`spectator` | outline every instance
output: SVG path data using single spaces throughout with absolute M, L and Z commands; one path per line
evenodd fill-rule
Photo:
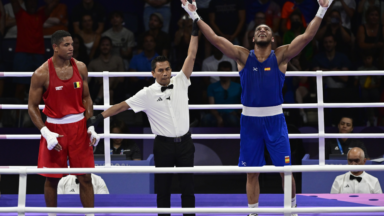
M 369 159 L 364 143 L 363 144 L 360 140 L 354 139 L 343 138 L 339 139 L 326 139 L 325 146 L 325 155 L 326 159 L 329 159 L 329 155 L 331 154 L 342 155 L 346 154 L 351 149 L 355 147 L 359 147 L 359 148 L 363 149 L 365 157 L 365 158 Z M 340 119 L 338 126 L 338 129 L 339 133 L 351 133 L 353 130 L 353 119 L 350 117 L 345 117 L 345 116 Z
M 302 15 L 297 11 L 290 13 L 290 18 L 291 28 L 284 33 L 283 38 L 283 44 L 290 44 L 293 40 L 295 38 L 299 35 L 303 34 L 305 30 L 301 19 Z M 306 61 L 310 61 L 312 59 L 313 55 L 313 48 L 312 43 L 308 43 L 308 45 L 302 50 L 302 54 L 301 56 L 305 58 Z
M 168 33 L 171 14 L 170 4 L 171 0 L 143 0 L 146 2 L 144 10 L 144 14 L 143 19 L 145 28 L 145 32 L 152 28 L 147 25 L 150 21 L 152 14 L 157 13 L 161 15 L 162 19 L 162 25 L 161 30 L 164 32 Z
M 237 71 L 237 66 L 236 62 L 225 55 L 219 50 L 215 47 L 213 45 L 213 55 L 205 59 L 202 64 L 202 71 L 216 71 L 219 67 L 219 63 L 225 61 L 230 62 L 231 66 L 231 71 Z M 210 82 L 213 83 L 214 83 L 220 80 L 219 77 L 211 77 Z
M 361 93 L 363 102 L 379 102 L 380 100 L 380 87 L 381 81 L 380 76 L 357 76 L 356 78 L 358 82 L 358 84 L 361 90 Z M 357 69 L 360 71 L 379 70 L 374 66 L 373 65 L 373 57 L 371 54 L 366 54 L 363 58 L 363 62 L 365 64 Z M 365 116 L 368 121 L 368 126 L 376 126 L 377 124 L 377 109 L 373 108 L 366 108 L 365 111 Z
M 158 56 L 158 54 L 155 49 L 156 45 L 155 38 L 150 34 L 149 34 L 143 37 L 143 45 L 142 43 L 143 50 L 144 51 L 137 55 L 134 55 L 131 61 L 130 66 L 130 70 L 128 71 L 143 71 L 147 72 L 152 71 L 151 65 L 151 61 L 156 57 Z
M 333 12 L 333 10 L 337 10 L 340 14 L 342 26 L 348 29 L 349 30 L 351 30 L 351 20 L 353 17 L 354 13 L 356 9 L 356 1 L 354 0 L 336 0 L 332 5 L 330 8 Z
M 148 31 L 144 33 L 139 36 L 138 41 L 140 45 L 143 45 L 143 40 L 145 36 L 149 34 L 153 36 L 155 40 L 156 45 L 155 47 L 156 51 L 159 55 L 168 56 L 171 45 L 170 39 L 169 35 L 165 32 L 161 30 L 163 25 L 164 20 L 162 15 L 159 13 L 154 13 L 150 15 L 149 26 L 149 31 Z
M 5 12 L 3 4 L 1 0 L 0 1 L 0 35 L 1 33 L 0 38 L 3 38 L 5 34 Z
M 317 1 L 305 0 L 294 0 L 292 1 L 286 1 L 284 5 L 283 6 L 281 16 L 281 30 L 283 33 L 290 29 L 291 26 L 289 18 L 291 13 L 295 11 L 301 12 L 302 16 L 302 22 L 305 28 L 309 22 L 314 18 L 317 11 Z
M 285 82 L 286 90 L 287 88 L 286 93 L 284 97 L 284 101 L 287 102 L 292 102 L 292 99 L 288 97 L 291 95 L 295 98 L 297 103 L 303 103 L 305 97 L 307 97 L 309 93 L 310 87 L 309 81 L 308 77 L 298 77 L 299 85 L 295 90 L 295 86 L 296 87 L 293 83 L 294 83 L 294 79 L 290 77 L 286 77 Z M 300 63 L 300 54 L 289 61 L 288 63 L 287 70 L 292 71 L 302 71 L 302 67 Z M 307 116 L 303 108 L 300 108 L 300 115 L 303 119 L 303 123 L 307 123 L 308 121 Z
M 76 176 L 74 175 L 68 175 L 68 176 L 61 178 L 58 184 L 57 193 L 58 194 L 79 194 L 80 190 L 79 181 L 78 181 Z M 91 174 L 93 188 L 94 194 L 109 194 L 109 191 L 104 181 L 100 176 L 93 174 Z
M 295 10 L 296 11 L 302 14 L 301 11 L 294 2 L 288 1 L 286 1 L 283 6 L 281 16 L 282 21 L 281 26 L 281 30 L 284 34 L 287 30 L 291 29 L 291 22 L 289 18 L 290 18 L 291 12 L 292 14 Z M 305 21 L 304 15 L 301 15 L 302 23 L 305 28 L 306 28 L 307 24 L 306 19 Z M 296 0 L 295 2 L 297 2 Z
M 384 23 L 384 5 L 382 1 L 380 0 L 360 0 L 358 7 L 358 13 L 361 14 L 362 20 L 362 24 L 365 24 L 367 21 L 367 12 L 370 7 L 377 7 L 379 12 L 379 19 L 381 18 L 381 23 Z M 381 17 L 380 16 L 381 13 Z
M 250 0 L 246 0 L 246 22 L 249 23 L 247 28 L 248 32 L 250 30 L 254 30 L 257 25 L 258 27 L 257 21 L 255 16 L 259 13 L 263 13 L 265 15 L 265 19 L 263 23 L 260 23 L 270 26 L 275 34 L 274 36 L 275 38 L 277 34 L 278 35 L 281 16 L 281 9 L 279 5 L 273 0 L 262 0 L 256 1 Z
M 315 38 L 321 42 L 319 43 L 323 42 L 323 36 L 332 34 L 333 35 L 335 39 L 337 44 L 336 47 L 336 51 L 339 52 L 343 53 L 347 55 L 349 54 L 351 50 L 350 48 L 352 44 L 352 36 L 351 32 L 348 28 L 344 27 L 344 25 L 341 18 L 341 13 L 337 10 L 332 10 L 329 17 L 328 15 L 326 18 L 326 24 L 321 28 L 319 30 Z
M 93 21 L 91 16 L 86 14 L 82 18 L 82 30 L 79 31 L 79 35 L 83 38 L 84 42 L 85 47 L 86 45 L 87 54 L 89 55 L 89 59 L 92 60 L 99 45 L 100 39 L 100 34 L 99 34 L 95 31 L 92 29 Z
M 5 38 L 16 38 L 17 36 L 17 28 L 15 15 L 13 9 L 12 4 L 11 2 L 4 5 L 5 15 L 5 25 L 6 31 Z M 18 1 L 20 5 L 23 10 L 26 10 L 24 0 L 18 0 Z
M 135 45 L 135 43 L 134 34 L 129 30 L 123 26 L 123 20 L 124 18 L 122 13 L 118 11 L 116 11 L 111 14 L 110 20 L 112 27 L 101 35 L 104 36 L 108 37 L 112 39 L 112 46 L 113 44 L 112 53 L 114 55 L 118 55 L 127 60 L 132 58 L 132 49 Z
M 104 71 L 119 72 L 124 72 L 124 65 L 123 60 L 120 56 L 112 54 L 112 40 L 108 37 L 102 37 L 100 40 L 100 45 L 99 49 L 100 51 L 100 55 L 97 59 L 92 60 L 88 66 L 88 71 L 100 72 Z M 124 81 L 124 77 L 109 77 L 109 83 L 111 104 L 114 104 L 114 90 L 118 84 Z M 102 78 L 93 78 L 94 82 L 93 83 L 96 87 L 98 91 L 98 95 L 94 102 L 96 104 L 100 104 L 102 100 L 103 96 L 103 82 Z M 95 90 L 92 85 L 92 90 Z
M 371 54 L 376 57 L 378 57 L 374 59 L 381 63 L 383 60 L 384 37 L 384 29 L 380 22 L 379 18 L 380 10 L 376 7 L 369 7 L 366 12 L 366 24 L 360 26 L 357 35 L 357 39 L 358 45 L 362 52 Z
M 81 29 L 80 28 L 80 24 L 82 21 L 84 15 L 87 14 L 91 16 L 93 21 L 92 26 L 92 30 L 96 32 L 97 34 L 101 34 L 102 33 L 104 29 L 105 17 L 105 13 L 104 8 L 100 3 L 96 2 L 93 0 L 82 0 L 82 3 L 78 4 L 73 10 L 72 15 L 73 26 L 75 34 L 79 34 Z
M 83 39 L 78 35 L 76 34 L 72 36 L 73 42 L 74 51 L 73 52 L 73 58 L 74 58 L 82 62 L 86 65 L 88 65 L 89 61 L 89 57 L 87 53 L 86 47 L 85 47 Z
M 324 49 L 325 51 L 317 54 L 313 59 L 313 70 L 334 71 L 341 71 L 341 70 L 345 71 L 349 70 L 350 66 L 350 62 L 347 57 L 347 56 L 341 53 L 336 52 L 335 48 L 337 44 L 333 35 L 329 35 L 324 37 L 323 41 Z M 345 88 L 347 84 L 348 80 L 348 76 L 340 76 L 336 77 L 324 77 L 325 83 L 329 88 Z
M 209 104 L 239 104 L 241 96 L 241 85 L 237 83 L 231 81 L 230 77 L 220 77 L 220 81 L 210 84 L 207 92 Z M 213 127 L 211 126 L 216 126 L 223 127 L 221 126 L 232 127 L 237 127 L 240 125 L 240 121 L 238 113 L 233 109 L 220 109 L 218 110 L 211 110 L 210 113 L 204 115 L 203 120 L 203 125 Z M 231 62 L 226 61 L 221 61 L 218 66 L 218 71 L 231 71 L 233 70 Z
M 242 30 L 245 22 L 245 8 L 243 0 L 211 0 L 209 8 L 209 21 L 210 25 L 215 32 L 220 36 L 224 37 L 230 41 L 236 43 L 234 44 L 239 44 L 238 36 Z
M 375 177 L 369 174 L 364 171 L 351 171 L 341 175 L 337 176 L 335 179 L 331 189 L 331 194 L 357 194 L 355 193 L 364 194 L 382 194 L 381 186 L 380 185 L 379 180 Z M 348 165 L 365 165 L 366 161 L 366 156 L 365 158 L 364 151 L 360 148 L 356 147 L 349 150 L 348 155 Z
M 139 148 L 135 142 L 133 140 L 129 139 L 125 140 L 121 139 L 112 139 L 112 145 L 110 149 L 111 154 L 115 154 L 126 155 L 126 159 L 129 160 L 141 160 L 141 153 Z M 124 133 L 123 128 L 118 125 L 113 125 L 111 131 L 113 133 Z
M 143 50 L 140 54 L 134 55 L 132 59 L 131 60 L 129 67 L 129 71 L 140 71 L 147 72 L 152 71 L 151 63 L 153 59 L 160 55 L 158 55 L 155 49 L 156 45 L 155 38 L 151 35 L 149 34 L 143 37 L 143 42 L 142 44 Z M 130 95 L 134 95 L 135 93 L 143 88 L 143 86 L 148 86 L 153 83 L 153 79 L 148 77 L 129 77 L 129 83 L 128 90 L 127 90 Z
M 67 7 L 65 4 L 59 3 L 53 10 L 49 16 L 49 18 L 45 21 L 44 26 L 43 33 L 45 36 L 49 36 L 53 34 L 55 32 L 59 30 L 69 31 L 68 30 L 68 26 Z M 43 0 L 47 3 L 51 0 Z
M 12 6 L 16 19 L 16 23 L 19 28 L 17 32 L 17 37 L 13 69 L 14 67 L 14 71 L 34 71 L 44 63 L 44 55 L 45 51 L 43 33 L 43 25 L 48 16 L 57 5 L 59 0 L 51 0 L 47 6 L 43 9 L 38 10 L 38 0 L 29 0 L 25 2 L 26 10 L 22 8 L 18 0 L 11 0 Z M 22 101 L 24 101 L 27 86 L 30 82 L 30 78 L 13 78 L 16 85 L 15 97 Z

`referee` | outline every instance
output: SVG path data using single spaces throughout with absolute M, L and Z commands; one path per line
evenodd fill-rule
M 193 167 L 194 163 L 194 154 L 195 148 L 189 130 L 188 88 L 191 84 L 190 78 L 193 68 L 198 47 L 198 29 L 196 21 L 193 24 L 193 28 L 187 57 L 181 71 L 176 76 L 171 78 L 172 69 L 167 58 L 163 56 L 156 57 L 151 63 L 153 77 L 157 80 L 151 86 L 145 87 L 136 94 L 127 100 L 115 105 L 98 115 L 90 118 L 87 123 L 89 125 L 96 125 L 105 118 L 112 116 L 131 108 L 136 113 L 142 111 L 147 114 L 150 124 L 152 132 L 157 135 L 154 142 L 154 159 L 156 167 Z M 156 174 L 155 182 L 157 193 L 157 208 L 170 208 L 170 202 L 172 178 L 172 174 Z M 182 207 L 191 208 L 195 207 L 194 185 L 193 180 L 193 174 L 179 174 L 179 179 L 181 183 L 182 199 Z M 169 214 L 159 214 L 162 215 L 171 215 Z M 194 214 L 184 214 L 187 215 L 196 215 Z

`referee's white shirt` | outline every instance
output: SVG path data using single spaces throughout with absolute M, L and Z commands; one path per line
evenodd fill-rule
M 73 175 L 69 175 L 60 179 L 58 186 L 58 190 L 57 193 L 60 194 L 79 194 L 80 192 L 80 188 L 79 190 L 80 185 L 76 183 L 76 181 L 77 177 Z M 104 181 L 101 177 L 94 174 L 91 174 L 92 182 L 94 193 L 95 194 L 109 194 L 109 191 Z
M 126 100 L 126 102 L 132 109 L 136 113 L 142 111 L 147 114 L 153 134 L 160 135 L 167 137 L 179 137 L 186 134 L 189 130 L 189 123 L 188 88 L 191 84 L 190 80 L 186 76 L 181 70 L 177 75 L 171 78 L 169 85 L 173 84 L 173 89 L 168 89 L 163 92 L 161 90 L 161 85 L 156 82 L 149 87 L 145 87 L 132 97 Z
M 365 172 L 364 172 L 359 176 L 355 176 L 358 177 L 362 177 L 362 179 L 360 183 L 356 180 L 350 180 L 350 175 L 354 176 L 350 171 L 345 174 L 337 176 L 332 186 L 331 193 L 333 194 L 337 194 L 344 193 L 342 194 L 352 193 L 373 194 L 381 194 L 382 190 L 379 182 L 377 178 Z

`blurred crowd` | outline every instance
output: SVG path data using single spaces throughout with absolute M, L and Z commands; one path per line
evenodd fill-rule
M 180 71 L 187 54 L 192 28 L 192 21 L 181 8 L 179 0 L 129 0 L 125 1 L 87 0 L 78 1 L 62 0 L 0 0 L 1 71 L 34 71 L 53 54 L 49 36 L 58 30 L 66 30 L 72 33 L 74 44 L 74 57 L 88 65 L 88 71 L 93 72 L 109 71 L 114 72 L 151 72 L 151 60 L 159 55 L 167 56 L 170 60 L 173 71 Z M 380 0 L 335 0 L 324 18 L 315 39 L 309 43 L 303 51 L 288 64 L 288 71 L 354 71 L 384 70 L 384 2 Z M 270 26 L 274 33 L 273 49 L 289 43 L 296 37 L 304 32 L 318 10 L 318 3 L 314 0 L 196 0 L 199 13 L 204 21 L 208 23 L 217 34 L 238 45 L 253 49 L 253 40 L 254 30 L 257 25 L 266 24 Z M 380 76 L 337 76 L 323 78 L 324 102 L 343 103 L 384 101 L 384 90 Z M 241 88 L 239 77 L 192 77 L 189 92 L 189 104 L 240 104 Z M 214 47 L 200 34 L 199 39 L 199 48 L 194 71 L 237 71 L 237 64 Z M 325 109 L 325 126 L 336 126 L 341 116 L 346 115 L 353 117 L 354 125 L 367 126 L 384 126 L 384 108 L 338 109 Z M 317 103 L 316 77 L 286 77 L 283 93 L 285 103 Z M 191 110 L 191 126 L 212 127 L 239 127 L 241 110 L 217 110 Z M 144 87 L 152 84 L 155 79 L 148 77 L 111 77 L 109 85 L 110 103 L 115 104 L 127 99 Z M 0 78 L 0 104 L 27 104 L 30 78 Z M 296 126 L 317 126 L 317 109 L 291 109 L 285 111 L 287 122 Z M 0 110 L 0 127 L 33 127 L 25 110 Z M 128 126 L 149 126 L 145 114 L 138 114 L 128 111 L 116 116 Z M 103 104 L 103 78 L 89 78 L 89 88 L 95 105 Z

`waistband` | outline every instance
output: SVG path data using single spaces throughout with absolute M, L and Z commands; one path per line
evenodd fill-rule
M 278 106 L 262 107 L 249 107 L 243 106 L 243 109 L 242 114 L 246 116 L 259 117 L 264 117 L 277 115 L 283 113 L 282 105 L 276 105 Z
M 180 137 L 167 137 L 159 135 L 156 136 L 156 139 L 166 142 L 182 142 L 191 138 L 191 134 L 192 133 L 188 132 L 186 134 Z
M 79 121 L 83 119 L 84 118 L 84 114 L 82 113 L 78 113 L 80 114 L 70 114 L 65 116 L 61 118 L 55 118 L 47 117 L 47 118 L 46 122 L 54 124 L 65 124 L 74 123 Z

